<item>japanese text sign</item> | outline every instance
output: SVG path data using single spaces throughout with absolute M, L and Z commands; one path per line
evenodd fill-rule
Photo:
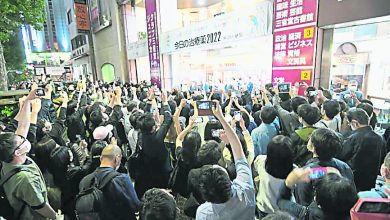
M 88 13 L 88 9 L 87 5 L 83 4 L 75 3 L 75 12 L 77 24 L 77 29 L 80 31 L 89 31 L 90 29 L 89 17 Z
M 160 62 L 160 50 L 159 45 L 158 24 L 158 20 L 156 4 L 156 0 L 145 0 L 146 10 L 146 17 L 147 31 L 148 41 L 149 61 L 150 65 L 151 83 L 157 85 L 161 89 Z
M 274 52 L 273 67 L 285 67 L 308 66 L 313 66 L 313 57 L 315 46 L 316 32 L 315 34 L 316 26 L 309 26 L 311 27 L 300 28 L 277 32 L 275 32 L 274 37 Z
M 277 29 L 299 25 L 305 24 L 309 24 L 317 21 L 317 0 L 275 0 L 275 11 L 274 28 Z

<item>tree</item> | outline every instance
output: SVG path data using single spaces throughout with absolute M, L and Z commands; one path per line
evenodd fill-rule
M 5 61 L 6 59 L 6 65 L 7 71 L 14 70 L 22 71 L 26 69 L 26 61 L 24 52 L 22 47 L 22 43 L 20 39 L 20 31 L 16 31 L 15 33 L 12 33 L 11 38 L 10 36 L 9 41 L 3 43 L 3 47 L 4 51 L 3 50 Z
M 45 19 L 45 9 L 44 11 L 45 0 L 0 0 L 0 91 L 8 90 L 7 76 L 7 72 L 5 64 L 4 54 L 3 43 L 8 41 L 12 37 L 12 33 L 14 33 L 20 26 L 24 24 L 31 25 L 36 29 L 40 30 Z

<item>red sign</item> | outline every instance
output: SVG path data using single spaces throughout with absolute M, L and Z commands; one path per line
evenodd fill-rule
M 278 29 L 288 27 L 305 24 L 309 24 L 317 21 L 317 0 L 275 0 L 275 10 L 274 29 Z
M 311 26 L 309 27 L 299 28 L 282 31 L 274 33 L 274 52 L 273 67 L 286 67 L 309 66 L 313 66 L 314 61 L 313 56 L 315 48 L 316 38 L 316 26 Z
M 88 9 L 87 5 L 83 4 L 75 3 L 75 12 L 77 25 L 77 29 L 80 31 L 88 31 L 90 30 L 90 26 L 88 13 Z
M 316 24 L 317 20 L 317 10 L 318 0 L 275 0 L 274 27 L 273 63 L 273 83 L 290 82 L 294 84 L 298 82 L 305 82 L 308 84 L 312 84 L 312 78 L 314 62 L 314 54 L 316 46 L 317 30 Z

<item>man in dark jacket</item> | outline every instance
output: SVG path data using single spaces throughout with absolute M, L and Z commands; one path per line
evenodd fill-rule
M 136 218 L 135 213 L 139 210 L 141 205 L 134 189 L 129 175 L 117 173 L 118 175 L 113 178 L 103 189 L 103 194 L 106 204 L 99 214 L 101 215 L 102 219 L 115 219 L 122 220 L 127 219 L 135 220 Z M 113 172 L 117 172 L 116 169 L 120 166 L 122 154 L 121 149 L 117 146 L 111 144 L 104 148 L 101 157 L 101 164 L 95 171 L 95 172 L 85 177 L 80 183 L 80 192 L 91 187 L 94 177 L 100 182 L 108 175 Z
M 336 153 L 341 149 L 342 145 L 342 141 L 334 131 L 326 128 L 321 128 L 314 131 L 311 136 L 308 143 L 307 147 L 309 151 L 313 152 L 313 158 L 309 160 L 304 168 L 332 167 L 338 170 L 342 176 L 346 178 L 353 183 L 354 179 L 352 169 L 345 163 L 335 158 Z M 297 184 L 295 191 L 295 196 L 297 203 L 305 206 L 309 206 L 314 200 L 314 189 L 318 179 L 314 180 L 310 180 L 309 182 L 305 182 Z
M 170 174 L 172 168 L 170 162 L 168 151 L 164 144 L 164 140 L 171 125 L 172 119 L 171 111 L 167 101 L 166 93 L 164 91 L 161 96 L 163 114 L 164 118 L 158 130 L 153 114 L 147 113 L 140 117 L 140 125 L 141 135 L 138 139 L 140 145 L 142 149 L 142 156 L 143 166 L 140 174 L 135 181 L 135 188 L 138 196 L 140 199 L 148 189 L 157 188 L 167 188 Z M 146 112 L 150 109 L 151 104 L 154 94 L 149 96 Z
M 295 164 L 301 167 L 305 165 L 307 161 L 313 157 L 313 154 L 307 149 L 307 145 L 309 140 L 309 138 L 312 133 L 316 128 L 312 126 L 319 121 L 320 117 L 320 112 L 318 108 L 314 107 L 309 104 L 303 104 L 299 106 L 298 111 L 299 121 L 303 124 L 303 128 L 297 129 L 291 134 L 291 138 L 295 155 L 294 160 Z
M 347 116 L 348 122 L 354 132 L 344 141 L 343 147 L 341 153 L 339 154 L 339 158 L 347 163 L 353 169 L 355 183 L 358 191 L 362 191 L 369 190 L 375 186 L 375 181 L 386 153 L 385 143 L 382 137 L 375 133 L 369 125 L 369 117 L 365 111 L 361 109 L 355 109 L 355 108 L 348 111 Z

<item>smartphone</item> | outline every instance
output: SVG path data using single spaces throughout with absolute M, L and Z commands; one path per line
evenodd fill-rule
M 299 86 L 301 87 L 306 85 L 305 84 L 304 82 L 299 82 Z
M 255 92 L 255 94 L 256 96 L 261 95 L 261 94 L 260 90 L 256 89 Z
M 203 122 L 203 118 L 201 117 L 197 117 L 194 122 L 197 123 L 202 123 Z
M 234 114 L 234 120 L 237 122 L 241 120 L 241 115 L 240 111 L 235 111 Z
M 278 85 L 279 94 L 280 93 L 288 93 L 290 92 L 291 84 L 289 83 L 282 83 Z
M 144 87 L 143 90 L 144 92 L 148 92 L 149 88 L 148 87 Z
M 212 130 L 212 137 L 219 137 L 220 135 L 221 130 Z
M 214 102 L 210 101 L 197 101 L 198 115 L 201 116 L 208 116 L 213 115 L 212 109 L 214 105 Z
M 45 96 L 45 89 L 43 88 L 38 88 L 36 91 L 36 96 L 40 97 Z
M 187 104 L 191 104 L 191 100 L 187 100 Z
M 318 95 L 318 92 L 316 91 L 310 91 L 309 94 L 309 96 L 313 97 Z
M 327 171 L 326 167 L 319 167 L 315 168 L 311 168 L 310 170 L 309 179 L 312 180 L 318 179 L 321 178 L 326 175 Z

